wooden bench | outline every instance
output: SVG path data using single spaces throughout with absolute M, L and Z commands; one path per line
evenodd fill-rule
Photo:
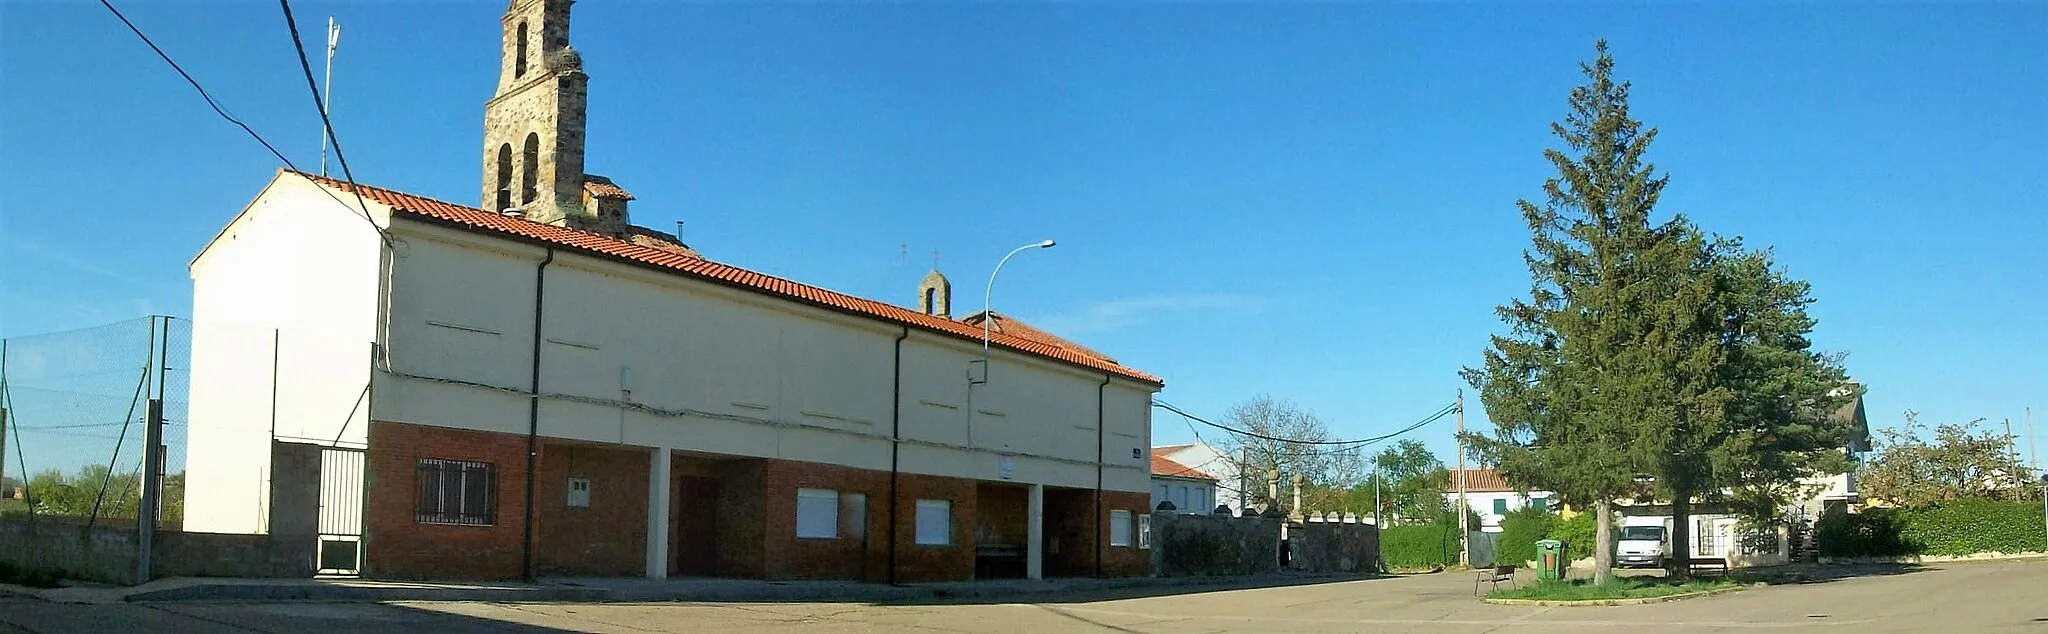
M 1478 569 L 1476 576 L 1474 590 L 1475 596 L 1479 596 L 1479 584 L 1484 583 L 1492 584 L 1492 589 L 1497 590 L 1498 583 L 1507 582 L 1513 587 L 1514 577 L 1517 567 L 1513 565 L 1500 565 L 1487 568 Z

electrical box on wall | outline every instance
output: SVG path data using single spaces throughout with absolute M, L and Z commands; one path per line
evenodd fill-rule
M 590 482 L 588 478 L 569 478 L 567 489 L 567 506 L 574 508 L 587 508 L 590 504 Z

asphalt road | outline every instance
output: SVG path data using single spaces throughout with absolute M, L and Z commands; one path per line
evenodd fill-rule
M 2001 631 L 2048 633 L 2048 560 L 1954 564 L 1910 569 L 1864 569 L 1836 578 L 1667 603 L 1635 606 L 1551 608 L 1485 605 L 1473 599 L 1469 573 L 1450 573 L 1302 586 L 1143 596 L 1139 590 L 1115 595 L 1036 597 L 1032 603 L 949 603 L 876 605 L 836 603 L 497 604 L 485 603 L 320 604 L 316 603 L 63 605 L 0 597 L 0 632 L 235 633 L 252 632 L 338 634 L 377 632 L 531 634 L 561 632 L 623 633 L 788 632 L 1173 632 L 1506 632 L 1832 630 L 1848 632 Z

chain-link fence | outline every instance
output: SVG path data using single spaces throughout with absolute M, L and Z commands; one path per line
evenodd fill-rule
M 86 524 L 135 525 L 142 509 L 152 401 L 161 402 L 162 493 L 157 525 L 175 529 L 182 524 L 191 332 L 190 322 L 167 317 L 146 317 L 91 328 L 0 339 L 0 430 L 5 457 L 0 462 L 0 516 Z

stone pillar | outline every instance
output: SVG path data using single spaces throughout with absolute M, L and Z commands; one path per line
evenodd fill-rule
M 646 560 L 645 577 L 652 579 L 665 579 L 668 572 L 668 552 L 670 521 L 671 474 L 673 459 L 671 450 L 666 447 L 658 447 L 651 450 L 646 541 Z
M 1029 489 L 1027 508 L 1027 578 L 1035 580 L 1043 578 L 1044 532 L 1043 522 L 1044 508 L 1044 487 L 1040 484 L 1032 484 Z

